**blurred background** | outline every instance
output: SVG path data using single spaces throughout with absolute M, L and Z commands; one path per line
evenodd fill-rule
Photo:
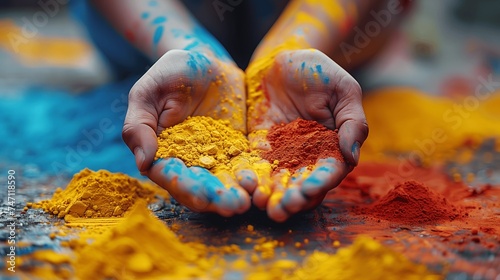
M 48 12 L 40 5 L 50 1 L 22 0 L 0 1 L 0 110 L 1 128 L 0 169 L 17 167 L 27 178 L 45 176 L 64 179 L 85 167 L 96 169 L 106 168 L 112 171 L 119 171 L 138 176 L 132 155 L 121 141 L 121 127 L 126 110 L 128 91 L 138 77 L 116 78 L 99 52 L 93 45 L 84 26 L 73 17 L 68 1 L 51 1 L 58 4 L 56 12 Z M 409 11 L 383 51 L 370 63 L 353 72 L 366 92 L 388 86 L 398 85 L 411 86 L 429 94 L 456 97 L 469 95 L 486 80 L 498 90 L 500 78 L 500 1 L 490 0 L 413 0 Z M 243 44 L 247 49 L 230 46 L 224 38 L 219 38 L 226 47 L 236 49 L 232 54 L 241 66 L 246 64 L 247 56 L 258 42 L 258 38 Z M 273 23 L 267 17 L 262 23 L 260 35 Z M 187 6 L 196 6 L 200 1 L 186 1 Z M 205 13 L 215 14 L 215 10 L 205 9 Z M 230 17 L 238 17 L 237 11 Z M 206 6 L 212 1 L 205 1 Z

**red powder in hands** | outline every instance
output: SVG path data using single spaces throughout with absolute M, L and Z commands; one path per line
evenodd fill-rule
M 276 172 L 284 168 L 289 169 L 292 173 L 301 168 L 307 166 L 314 165 L 318 159 L 333 157 L 337 160 L 343 162 L 343 157 L 340 150 L 339 141 L 337 132 L 329 129 L 315 121 L 298 119 L 290 123 L 275 125 L 269 130 L 267 138 L 272 149 L 261 154 L 263 158 L 271 162 L 271 163 L 278 159 L 279 163 L 274 171 Z
M 445 197 L 432 191 L 427 187 L 421 183 L 413 180 L 409 180 L 397 185 L 371 207 L 365 208 L 363 212 L 370 214 L 380 219 L 382 219 L 408 225 L 428 224 L 446 220 L 455 220 L 459 215 L 459 210 L 448 202 Z

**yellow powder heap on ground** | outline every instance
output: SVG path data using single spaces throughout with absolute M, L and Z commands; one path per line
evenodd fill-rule
M 448 159 L 455 154 L 455 149 L 462 146 L 466 143 L 477 145 L 488 138 L 500 137 L 500 128 L 498 124 L 500 120 L 500 94 L 495 92 L 478 97 L 474 95 L 468 96 L 458 100 L 440 97 L 436 97 L 412 88 L 396 87 L 394 88 L 386 88 L 367 94 L 363 101 L 363 104 L 370 129 L 370 133 L 367 140 L 363 146 L 362 153 L 363 160 L 372 160 L 383 159 L 384 153 L 395 154 L 406 154 L 414 160 L 419 158 L 425 161 Z M 379 108 L 389 108 L 384 111 Z
M 77 252 L 78 257 L 74 265 L 77 279 L 198 279 L 206 277 L 212 278 L 217 276 L 210 276 L 217 264 L 217 258 L 207 258 L 208 249 L 205 245 L 198 243 L 182 243 L 174 233 L 148 210 L 145 201 L 139 201 L 125 217 L 121 222 L 107 232 L 95 239 L 93 243 Z
M 414 264 L 402 255 L 388 248 L 368 237 L 359 236 L 351 246 L 339 249 L 335 255 L 317 251 L 307 257 L 303 264 L 303 267 L 297 270 L 286 279 L 316 279 L 320 280 L 327 279 L 345 280 L 358 279 L 372 280 L 379 279 L 389 280 L 410 279 L 442 279 L 443 277 L 427 270 L 424 265 Z
M 193 117 L 188 117 L 184 122 L 164 130 L 158 137 L 158 150 L 156 154 L 156 159 L 160 158 L 175 157 L 181 159 L 188 166 L 200 166 L 209 169 L 219 165 L 228 165 L 231 159 L 245 151 L 248 150 L 248 141 L 243 133 L 232 128 L 228 120 L 216 120 L 212 118 L 203 116 L 197 116 Z
M 84 169 L 73 177 L 65 190 L 58 188 L 51 199 L 32 204 L 34 208 L 41 208 L 45 211 L 62 218 L 66 216 L 93 218 L 100 217 L 119 217 L 131 207 L 137 199 L 143 199 L 147 201 L 152 201 L 156 193 L 154 185 L 142 184 L 137 180 L 122 173 L 112 173 L 106 170 L 92 171 L 88 169 Z

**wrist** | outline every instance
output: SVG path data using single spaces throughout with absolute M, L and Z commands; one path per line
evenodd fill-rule
M 158 41 L 157 49 L 153 51 L 153 59 L 157 59 L 170 50 L 175 50 L 173 49 L 197 52 L 202 54 L 212 59 L 216 59 L 221 61 L 234 63 L 233 59 L 221 44 L 207 31 L 201 26 L 196 23 L 194 25 L 179 27 L 171 32 L 168 32 L 167 36 L 165 36 Z

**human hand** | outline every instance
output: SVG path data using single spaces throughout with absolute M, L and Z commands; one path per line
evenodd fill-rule
M 234 63 L 222 61 L 204 53 L 180 50 L 171 50 L 166 53 L 138 80 L 129 92 L 129 105 L 123 129 L 123 139 L 135 156 L 136 164 L 141 172 L 166 190 L 180 203 L 197 212 L 215 212 L 224 216 L 229 216 L 246 211 L 250 206 L 250 195 L 239 185 L 234 174 L 222 173 L 217 177 L 202 167 L 187 167 L 181 160 L 173 158 L 160 159 L 153 164 L 154 157 L 158 148 L 157 135 L 165 129 L 183 121 L 189 116 L 207 116 L 217 119 L 228 119 L 234 128 L 245 133 L 246 109 L 245 101 L 244 74 Z
M 361 102 L 362 94 L 361 89 L 355 79 L 328 57 L 319 50 L 302 50 L 284 51 L 275 56 L 269 67 L 263 70 L 256 68 L 267 63 L 258 61 L 247 69 L 248 96 L 249 101 L 248 118 L 249 139 L 252 147 L 262 151 L 267 151 L 270 147 L 262 130 L 269 130 L 273 125 L 290 122 L 298 118 L 316 121 L 330 129 L 338 129 L 340 149 L 345 161 L 343 163 L 333 158 L 320 159 L 311 170 L 303 168 L 291 174 L 285 169 L 274 175 L 264 176 L 253 193 L 253 204 L 262 209 L 266 209 L 269 217 L 277 221 L 284 221 L 297 212 L 313 208 L 320 204 L 328 191 L 336 187 L 358 162 L 359 156 L 359 148 L 367 137 L 368 129 Z M 260 89 L 263 93 L 259 94 Z

